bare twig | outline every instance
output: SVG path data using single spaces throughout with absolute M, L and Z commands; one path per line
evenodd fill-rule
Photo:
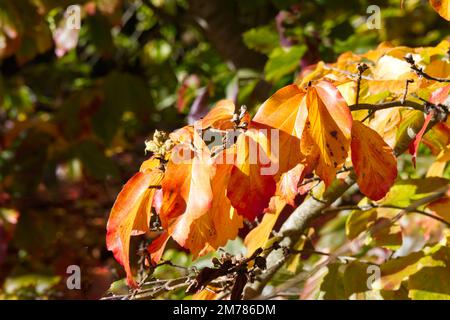
M 349 108 L 351 111 L 362 110 L 371 110 L 375 111 L 396 107 L 408 107 L 424 112 L 425 109 L 423 104 L 409 100 L 401 101 L 402 100 L 398 100 L 396 101 L 392 101 L 375 104 L 363 103 L 351 105 L 350 104 Z
M 324 65 L 324 69 L 336 72 L 343 74 L 349 78 L 353 80 L 357 80 L 359 76 L 357 73 L 353 73 L 346 70 L 344 70 L 328 65 Z M 365 80 L 373 80 L 371 77 L 367 76 L 361 75 L 361 78 Z
M 420 67 L 416 64 L 412 55 L 410 54 L 409 54 L 404 58 L 406 62 L 410 64 L 411 69 L 420 77 L 422 77 L 429 80 L 440 82 L 450 82 L 450 78 L 445 78 L 435 77 L 428 74 L 424 71 L 422 67 Z
M 429 212 L 421 210 L 414 206 L 412 207 L 403 207 L 392 205 L 372 204 L 361 206 L 355 205 L 351 205 L 335 207 L 331 207 L 324 210 L 323 213 L 334 213 L 339 211 L 350 210 L 354 210 L 365 211 L 376 208 L 384 208 L 402 210 L 403 214 L 406 213 L 415 213 L 426 216 L 442 223 L 448 227 L 450 227 L 450 223 L 444 219 Z M 442 197 L 443 193 L 438 191 L 438 193 L 433 195 L 432 199 L 433 201 L 437 195 L 437 199 Z M 423 198 L 426 204 L 431 201 L 426 198 Z M 395 222 L 399 219 L 396 215 Z
M 408 92 L 409 86 L 409 84 L 414 82 L 414 80 L 412 79 L 407 79 L 405 85 L 405 90 L 403 96 L 401 100 L 402 104 L 405 103 Z
M 359 63 L 357 67 L 358 72 L 357 81 L 356 99 L 355 103 L 357 107 L 359 103 L 360 90 L 360 87 L 362 78 L 362 74 L 369 68 L 365 63 Z

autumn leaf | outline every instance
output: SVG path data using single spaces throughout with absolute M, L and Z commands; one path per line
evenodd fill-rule
M 252 221 L 257 215 L 261 215 L 268 206 L 270 198 L 274 195 L 276 188 L 276 183 L 274 179 L 274 175 L 279 173 L 278 168 L 272 166 L 277 165 L 275 158 L 271 157 L 271 148 L 270 133 L 262 130 L 256 123 L 247 129 L 245 133 L 239 136 L 235 145 L 235 164 L 232 168 L 227 190 L 227 195 L 238 214 Z
M 107 234 L 106 241 L 108 250 L 112 251 L 117 261 L 123 265 L 127 274 L 127 281 L 130 286 L 136 286 L 136 282 L 134 281 L 129 262 L 129 256 L 130 236 L 141 234 L 148 231 L 151 211 L 150 210 L 152 204 L 155 188 L 148 188 L 151 186 L 159 186 L 163 177 L 163 173 L 156 168 L 151 170 L 149 169 L 137 173 L 127 182 L 119 194 L 112 208 L 107 225 Z
M 431 210 L 437 215 L 441 217 L 450 223 L 450 198 L 448 197 L 444 197 L 446 198 L 439 199 L 429 204 L 428 207 Z
M 327 81 L 320 81 L 309 88 L 307 94 L 308 120 L 307 127 L 309 130 L 312 140 L 318 148 L 320 154 L 317 165 L 316 170 L 317 175 L 322 178 L 328 187 L 334 179 L 337 171 L 346 160 L 350 146 L 351 135 L 352 119 L 348 106 L 336 87 Z
M 301 140 L 308 114 L 305 97 L 307 93 L 294 84 L 283 87 L 273 94 L 269 99 L 264 102 L 252 120 L 253 123 L 258 123 L 266 125 L 274 129 L 280 130 L 279 135 L 279 150 L 283 150 L 283 156 L 278 159 L 279 165 L 279 174 L 287 171 L 294 167 L 300 162 L 305 162 L 306 155 L 302 153 L 301 146 Z
M 282 175 L 280 180 L 277 185 L 277 189 L 276 193 L 289 204 L 292 206 L 296 205 L 294 201 L 296 196 L 300 193 L 300 188 L 299 184 L 303 179 L 306 173 L 305 166 L 301 164 L 299 164 L 293 168 Z
M 430 4 L 439 15 L 448 21 L 450 21 L 450 1 L 448 0 L 430 0 Z
M 415 168 L 416 164 L 416 159 L 419 145 L 426 130 L 432 118 L 433 114 L 430 112 L 425 118 L 425 120 L 421 129 L 414 138 L 411 142 L 409 146 L 409 152 L 412 156 L 412 161 Z
M 201 119 L 196 121 L 193 127 L 199 128 L 205 130 L 211 128 L 222 130 L 229 130 L 234 129 L 235 126 L 243 124 L 245 122 L 248 124 L 250 121 L 250 115 L 245 110 L 236 110 L 234 103 L 230 100 L 224 99 L 217 102 L 215 106 Z M 235 115 L 238 111 L 243 113 L 241 114 L 237 114 L 241 117 L 239 123 L 235 123 L 234 118 Z
M 271 199 L 272 206 L 265 214 L 261 222 L 253 229 L 248 233 L 244 241 L 247 251 L 247 256 L 251 256 L 256 250 L 260 248 L 264 248 L 267 241 L 270 237 L 272 230 L 279 216 L 287 203 L 280 198 L 276 196 Z
M 234 125 L 232 121 L 233 115 L 235 111 L 235 107 L 234 103 L 230 100 L 220 100 L 213 108 L 204 118 L 197 121 L 197 125 L 204 129 L 211 127 L 218 129 L 224 130 L 228 129 L 232 129 Z
M 433 111 L 432 111 L 426 115 L 425 120 L 421 129 L 414 138 L 411 142 L 409 146 L 409 152 L 412 156 L 412 160 L 415 168 L 416 164 L 416 159 L 419 146 L 420 142 L 421 142 L 427 128 L 429 124 L 433 117 Z M 450 85 L 447 85 L 436 90 L 431 93 L 430 102 L 436 104 L 444 103 L 448 97 L 450 89 Z
M 354 121 L 352 128 L 351 155 L 354 169 L 357 176 L 357 182 L 361 192 L 373 200 L 378 200 L 385 196 L 394 182 L 397 176 L 397 162 L 392 150 L 384 141 L 377 132 L 358 121 Z
M 276 92 L 260 106 L 252 121 L 261 123 L 276 128 L 296 137 L 301 138 L 307 117 L 308 113 L 306 106 L 306 100 L 304 99 L 306 92 L 294 84 L 284 87 Z
M 196 145 L 201 149 L 195 153 L 191 160 L 182 161 L 173 156 L 166 168 L 165 177 L 162 183 L 163 198 L 160 210 L 160 218 L 164 229 L 168 231 L 169 235 L 182 246 L 188 246 L 188 236 L 192 222 L 206 213 L 210 209 L 212 200 L 211 179 L 213 172 L 210 156 L 206 147 Z
M 163 254 L 166 245 L 170 237 L 166 231 L 162 232 L 157 238 L 153 239 L 149 246 L 148 244 L 147 250 L 150 255 L 150 259 L 152 264 L 155 265 L 159 262 Z
M 194 257 L 205 254 L 225 244 L 229 239 L 233 239 L 242 225 L 242 219 L 232 210 L 230 202 L 226 196 L 226 189 L 232 165 L 219 163 L 211 155 L 208 149 L 202 141 L 194 138 L 195 150 L 192 160 L 179 162 L 173 159 L 168 163 L 164 179 L 162 183 L 163 198 L 160 210 L 160 217 L 163 227 L 174 240 L 184 247 L 190 250 Z

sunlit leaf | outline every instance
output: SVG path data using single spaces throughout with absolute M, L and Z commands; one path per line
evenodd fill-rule
M 357 176 L 357 182 L 361 192 L 373 200 L 378 200 L 385 196 L 397 177 L 397 162 L 392 150 L 376 132 L 358 121 L 354 121 L 352 128 L 352 139 L 351 146 L 353 166 Z
M 449 21 L 450 21 L 450 1 L 446 0 L 430 0 L 430 3 L 434 10 L 439 13 L 440 16 Z
M 318 147 L 320 154 L 316 169 L 316 173 L 322 178 L 328 187 L 334 179 L 337 171 L 343 164 L 347 158 L 350 147 L 352 120 L 350 112 L 345 101 L 337 89 L 330 83 L 326 81 L 321 81 L 309 88 L 307 94 L 308 117 L 311 137 L 314 142 Z
M 127 182 L 118 196 L 111 211 L 107 226 L 107 236 L 106 240 L 108 249 L 113 251 L 114 256 L 124 267 L 126 271 L 128 284 L 132 286 L 136 286 L 131 270 L 129 262 L 129 256 L 130 236 L 145 233 L 148 229 L 150 218 L 150 209 L 152 202 L 155 189 L 150 186 L 159 186 L 163 177 L 163 173 L 157 169 L 153 169 L 137 173 Z

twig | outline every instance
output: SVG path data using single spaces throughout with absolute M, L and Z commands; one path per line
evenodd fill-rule
M 359 63 L 357 67 L 358 72 L 357 79 L 357 84 L 356 99 L 355 103 L 357 107 L 359 103 L 360 90 L 360 87 L 362 78 L 362 74 L 369 68 L 365 63 Z
M 415 213 L 426 216 L 430 218 L 434 219 L 444 224 L 448 227 L 450 227 L 450 223 L 444 219 L 431 213 L 421 210 L 416 207 L 401 207 L 393 205 L 384 205 L 370 204 L 363 206 L 353 205 L 349 205 L 337 207 L 331 207 L 324 210 L 323 209 L 323 213 L 332 213 L 340 211 L 349 210 L 354 210 L 365 211 L 376 208 L 384 208 L 401 210 L 405 213 Z M 429 203 L 437 196 L 433 194 L 432 200 L 424 198 L 427 202 L 424 202 Z M 439 199 L 444 193 L 441 192 L 437 194 Z M 399 220 L 397 217 L 395 221 Z
M 358 75 L 357 73 L 353 73 L 346 70 L 344 70 L 328 65 L 324 65 L 324 69 L 334 71 L 345 75 L 351 79 L 354 80 L 358 79 Z M 374 80 L 370 77 L 361 75 L 361 78 L 365 80 Z
M 377 104 L 361 103 L 357 105 L 356 104 L 348 106 L 351 111 L 361 110 L 365 110 L 367 109 L 369 110 L 376 111 L 389 108 L 398 107 L 408 107 L 424 112 L 424 105 L 420 103 L 409 100 L 404 100 L 406 101 L 397 100 L 399 101 L 393 101 L 385 102 Z
M 450 82 L 450 78 L 445 78 L 435 77 L 428 74 L 424 71 L 422 67 L 417 66 L 412 55 L 410 54 L 409 54 L 404 58 L 406 62 L 410 64 L 411 69 L 420 77 L 422 77 L 429 80 L 440 82 Z
M 401 100 L 402 104 L 404 104 L 406 100 L 407 94 L 408 94 L 409 84 L 414 82 L 414 80 L 412 79 L 407 79 L 405 85 L 405 90 L 403 96 Z

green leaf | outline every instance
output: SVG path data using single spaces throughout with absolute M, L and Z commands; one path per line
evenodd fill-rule
M 122 116 L 125 111 L 131 111 L 137 113 L 149 114 L 153 109 L 153 104 L 150 92 L 145 83 L 139 78 L 128 73 L 112 72 L 105 78 L 103 87 L 104 93 L 104 100 L 97 113 L 93 116 L 92 121 L 94 129 L 99 136 L 108 144 L 114 136 L 121 122 Z M 140 116 L 138 117 L 143 123 L 146 119 Z
M 393 185 L 387 195 L 380 203 L 384 205 L 390 205 L 402 207 L 406 207 L 411 204 L 411 202 L 418 200 L 427 196 L 431 194 L 438 189 L 448 185 L 449 181 L 448 179 L 436 177 L 427 177 L 429 178 L 400 180 Z
M 369 226 L 376 220 L 377 216 L 376 209 L 371 209 L 366 211 L 356 210 L 352 211 L 349 215 L 346 222 L 346 233 L 347 237 L 351 240 L 356 238 L 359 234 L 368 229 Z
M 374 290 L 398 290 L 400 287 L 402 282 L 412 275 L 418 272 L 424 267 L 445 266 L 444 262 L 434 259 L 431 255 L 427 255 L 422 251 L 412 253 L 406 256 L 390 260 L 381 265 L 381 278 L 375 281 L 372 286 Z
M 450 300 L 450 277 L 449 279 L 450 269 L 447 267 L 428 267 L 421 270 L 409 278 L 408 285 L 410 298 L 416 300 Z
M 261 52 L 265 54 L 269 54 L 274 48 L 278 47 L 279 43 L 279 38 L 278 34 L 274 28 L 270 26 L 264 26 L 262 27 L 254 28 L 247 31 L 243 34 L 243 39 L 248 48 Z
M 346 298 L 344 287 L 344 283 L 343 274 L 340 269 L 345 266 L 339 263 L 334 263 L 327 266 L 328 272 L 323 279 L 320 288 L 321 291 L 324 291 L 324 299 L 329 300 L 341 300 Z
M 383 217 L 378 219 L 371 228 L 370 245 L 373 247 L 384 247 L 389 249 L 396 250 L 400 248 L 402 244 L 402 236 L 401 227 L 397 224 L 391 224 L 388 218 Z M 395 212 L 399 210 L 391 209 L 377 209 L 387 211 L 388 210 L 392 213 L 392 217 L 395 216 Z
M 402 112 L 403 120 L 400 124 L 396 137 L 396 143 L 394 147 L 394 151 L 401 150 L 405 150 L 409 145 L 411 141 L 420 130 L 422 128 L 424 121 L 424 117 L 423 112 L 416 110 L 407 110 L 404 112 Z
M 85 141 L 80 144 L 76 147 L 76 153 L 82 162 L 85 167 L 92 176 L 98 179 L 103 179 L 109 176 L 118 177 L 118 170 L 114 162 L 103 153 L 93 142 L 89 141 Z
M 304 45 L 299 46 L 294 46 L 286 49 L 282 48 L 277 48 L 272 51 L 266 64 L 264 70 L 266 78 L 269 81 L 275 82 L 279 80 L 285 76 L 292 73 L 298 69 L 301 57 L 302 57 L 308 48 Z
M 346 268 L 343 277 L 344 289 L 346 297 L 350 297 L 353 293 L 360 293 L 364 292 L 369 291 L 367 284 L 367 282 L 369 275 L 367 271 L 369 265 L 365 263 L 360 262 L 356 260 L 351 262 Z

